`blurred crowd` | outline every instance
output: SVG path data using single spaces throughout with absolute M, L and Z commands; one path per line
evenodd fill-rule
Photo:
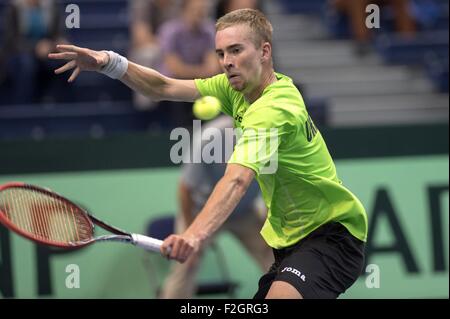
M 215 19 L 230 11 L 242 8 L 261 8 L 258 0 L 222 0 L 216 1 L 200 0 L 130 0 L 128 4 L 129 24 L 129 47 L 126 53 L 130 60 L 155 69 L 168 76 L 184 79 L 199 78 L 213 76 L 221 71 L 217 62 L 214 45 L 215 29 L 214 23 Z M 47 59 L 48 53 L 56 51 L 56 43 L 69 43 L 65 33 L 64 20 L 66 16 L 63 3 L 52 0 L 4 0 L 0 9 L 2 27 L 0 41 L 0 88 L 2 104 L 23 104 L 53 102 L 61 102 L 70 103 L 73 90 L 64 79 L 52 73 L 59 63 Z M 192 120 L 192 111 L 189 104 L 169 102 L 155 103 L 148 98 L 134 92 L 133 105 L 139 110 L 151 111 L 154 118 L 165 122 L 170 121 L 172 125 L 186 125 Z
M 126 54 L 130 60 L 155 69 L 166 75 L 183 79 L 208 77 L 221 72 L 215 56 L 214 39 L 215 30 L 214 21 L 225 13 L 241 8 L 257 8 L 264 12 L 264 1 L 249 0 L 129 0 L 127 5 L 128 23 L 127 49 L 121 54 Z M 68 2 L 52 0 L 0 0 L 1 29 L 0 44 L 0 105 L 7 105 L 55 102 L 71 103 L 74 95 L 83 93 L 74 93 L 74 85 L 68 85 L 64 77 L 54 75 L 53 71 L 59 64 L 47 59 L 47 54 L 55 50 L 55 43 L 68 43 L 81 44 L 68 38 L 64 22 L 67 15 L 64 10 Z M 433 20 L 433 0 L 329 0 L 326 4 L 330 9 L 347 17 L 352 35 L 355 41 L 358 54 L 363 54 L 368 50 L 373 31 L 365 26 L 366 12 L 366 4 L 373 3 L 388 9 L 394 18 L 396 31 L 402 36 L 413 37 L 417 30 L 417 23 Z M 132 93 L 131 101 L 135 109 L 149 113 L 152 119 L 172 126 L 187 125 L 192 121 L 192 110 L 189 103 L 155 102 L 146 97 L 136 93 Z M 280 0 L 286 3 L 296 1 Z
M 8 98 L 9 103 L 21 104 L 41 102 L 43 97 L 49 89 L 54 93 L 62 91 L 54 86 L 65 86 L 54 78 L 52 71 L 56 64 L 47 59 L 47 54 L 54 50 L 56 44 L 65 42 L 61 19 L 61 13 L 55 2 L 50 0 L 13 0 L 5 7 L 1 21 L 3 25 L 2 32 L 2 44 L 0 48 L 0 85 L 7 86 L 8 92 L 2 98 Z
M 395 30 L 402 36 L 411 38 L 414 36 L 416 29 L 415 21 L 412 12 L 412 6 L 409 0 L 331 0 L 330 3 L 332 8 L 338 11 L 348 17 L 352 35 L 356 42 L 356 49 L 358 54 L 363 54 L 370 50 L 370 41 L 372 36 L 371 31 L 366 25 L 367 16 L 372 11 L 366 12 L 366 9 L 369 5 L 374 4 L 380 7 L 388 7 L 392 12 L 395 22 Z

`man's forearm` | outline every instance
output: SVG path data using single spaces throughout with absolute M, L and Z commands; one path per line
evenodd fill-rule
M 174 259 L 182 263 L 186 261 L 191 255 L 199 251 L 205 242 L 214 234 L 230 215 L 247 190 L 252 181 L 255 176 L 254 170 L 239 164 L 227 164 L 227 168 L 223 177 L 216 185 L 205 206 L 186 231 L 181 234 L 173 234 L 167 237 L 161 246 L 161 253 L 165 255 L 169 258 Z
M 217 184 L 204 207 L 192 224 L 185 232 L 186 235 L 195 237 L 202 242 L 206 240 L 222 225 L 232 212 L 239 202 L 245 193 L 251 181 L 244 180 L 239 178 L 232 178 L 224 176 Z
M 174 77 L 179 78 L 189 79 L 200 78 L 205 78 L 213 75 L 218 73 L 219 69 L 215 60 L 210 61 L 206 61 L 200 64 L 194 64 L 184 63 L 177 55 L 172 55 L 166 58 L 165 62 L 170 72 Z
M 153 100 L 158 101 L 164 100 L 177 101 L 192 102 L 201 96 L 195 84 L 194 80 L 180 80 L 167 77 L 155 70 L 137 64 L 132 62 L 129 62 L 127 71 L 120 80 L 129 87 L 138 92 L 152 98 Z
M 141 66 L 132 62 L 129 62 L 128 68 L 126 73 L 120 80 L 129 87 L 134 90 L 142 94 L 150 97 L 155 100 L 161 100 L 166 99 L 165 93 L 165 89 L 168 84 L 168 79 L 164 76 L 155 70 Z

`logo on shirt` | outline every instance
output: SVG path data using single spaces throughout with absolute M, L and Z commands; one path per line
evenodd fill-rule
M 294 268 L 290 267 L 284 267 L 282 271 L 280 272 L 290 272 L 297 276 L 304 282 L 306 281 L 306 276 L 300 271 Z
M 318 131 L 318 130 L 315 125 L 310 116 L 308 116 L 308 118 L 306 122 L 305 123 L 306 135 L 308 143 L 309 142 L 313 141 L 312 140 L 316 135 Z

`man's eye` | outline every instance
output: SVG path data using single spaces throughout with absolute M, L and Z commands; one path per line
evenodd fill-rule
M 239 53 L 240 51 L 240 49 L 236 48 L 235 50 L 234 48 L 232 52 L 235 54 Z

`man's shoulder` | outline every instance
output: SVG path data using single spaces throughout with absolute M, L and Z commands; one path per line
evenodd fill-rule
M 304 107 L 304 101 L 299 89 L 290 77 L 285 76 L 278 73 L 277 74 L 278 81 L 274 83 L 267 91 L 267 94 L 265 94 L 264 99 L 275 107 L 283 107 L 289 105 Z
M 274 83 L 273 88 L 273 90 L 268 90 L 273 94 L 275 94 L 280 97 L 281 96 L 289 97 L 295 99 L 300 95 L 301 95 L 299 89 L 292 79 L 284 74 L 276 73 L 278 81 Z
M 268 121 L 277 122 L 289 123 L 293 124 L 307 117 L 307 111 L 300 93 L 294 84 L 288 79 L 282 79 L 273 84 L 270 89 L 265 92 L 252 106 L 248 115 L 267 119 Z
M 293 112 L 299 111 L 305 108 L 304 102 L 300 93 L 296 86 L 292 84 L 286 83 L 278 83 L 274 86 L 268 91 L 259 99 L 254 103 L 257 108 L 268 108 L 276 110 L 289 110 Z

